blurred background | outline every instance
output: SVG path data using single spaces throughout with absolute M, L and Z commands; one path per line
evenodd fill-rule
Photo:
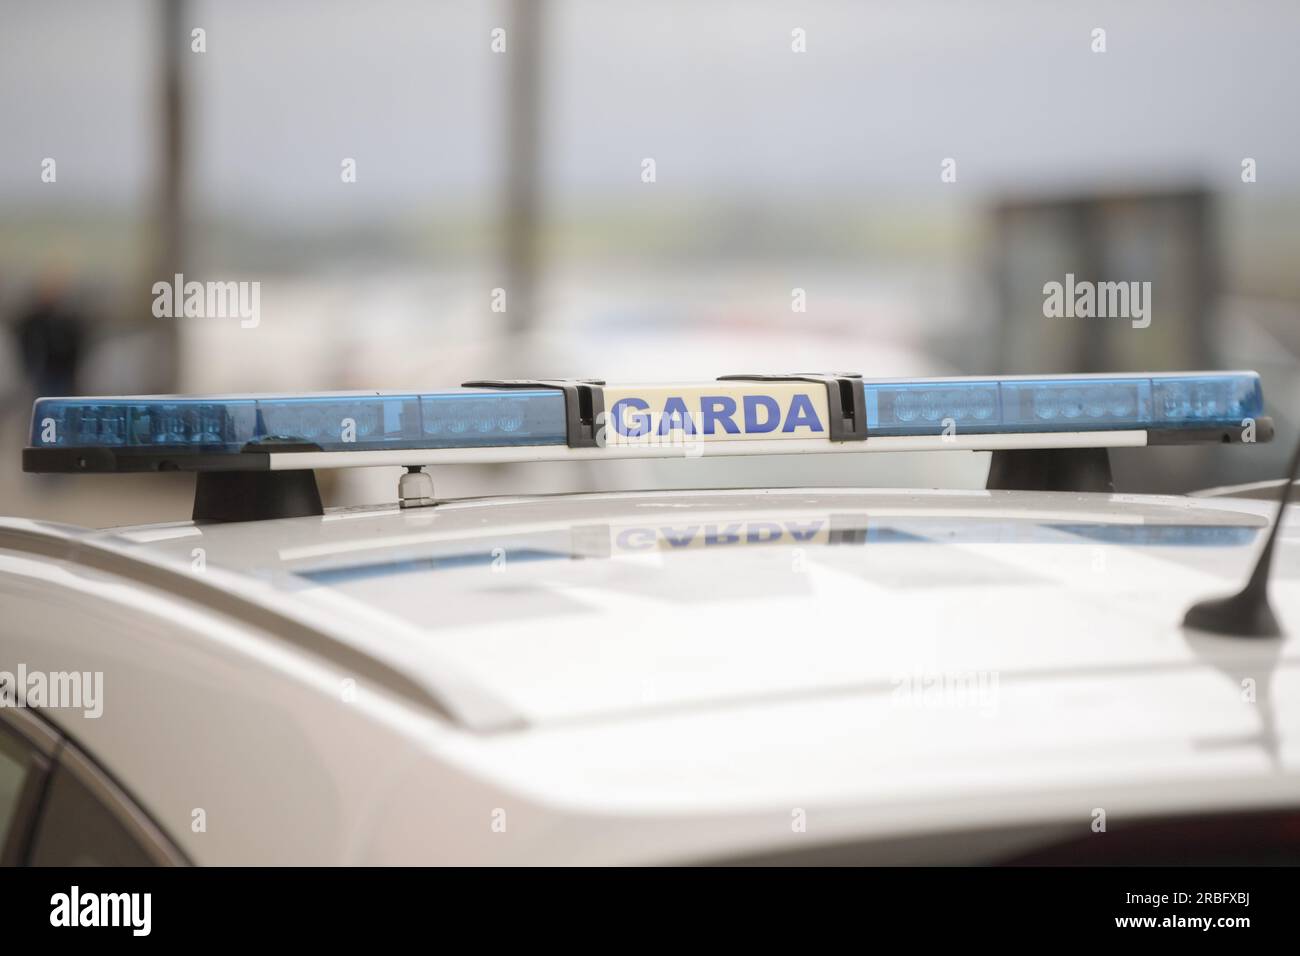
M 219 0 L 0 0 L 0 512 L 99 526 L 189 517 L 193 480 L 183 476 L 48 477 L 19 472 L 34 395 L 435 388 L 477 377 L 597 376 L 612 380 L 673 380 L 747 371 L 851 370 L 879 376 L 1257 368 L 1280 436 L 1272 446 L 1154 449 L 1115 456 L 1122 491 L 1174 491 L 1278 476 L 1296 435 L 1300 380 L 1300 135 L 1295 122 L 1300 5 L 1288 0 L 1105 3 L 644 0 Z M 522 465 L 436 471 L 438 494 L 743 485 L 983 485 L 987 455 L 948 454 Z M 1123 320 L 1044 318 L 1042 286 L 1070 272 L 1080 279 L 1152 282 L 1152 326 L 1136 330 Z M 237 318 L 154 318 L 152 284 L 178 273 L 188 280 L 261 282 L 260 324 L 244 329 Z M 327 505 L 395 499 L 396 470 L 372 469 L 321 476 Z

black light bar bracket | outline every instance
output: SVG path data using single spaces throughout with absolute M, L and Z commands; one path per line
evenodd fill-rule
M 196 522 L 226 522 L 253 521 L 323 515 L 323 506 L 314 472 L 307 469 L 278 471 L 202 471 L 197 473 L 192 518 Z
M 269 470 L 269 457 L 271 453 L 321 451 L 317 444 L 286 436 L 268 436 L 244 445 L 238 458 L 250 457 L 265 463 L 263 468 L 248 470 L 201 470 L 197 473 L 192 518 L 196 522 L 234 522 L 323 515 L 324 510 L 314 471 L 310 469 Z
M 1006 449 L 993 451 L 986 486 L 986 490 L 1049 491 L 1114 493 L 1115 488 L 1108 447 L 1088 447 L 1084 448 L 1023 449 Z M 1245 427 L 1147 429 L 1146 447 L 1203 444 L 1246 444 L 1248 434 L 1253 442 L 1270 442 L 1274 436 L 1274 425 L 1271 417 L 1260 417 L 1253 422 L 1252 431 Z
M 502 379 L 498 380 L 476 380 L 462 383 L 462 387 L 471 388 L 516 389 L 532 389 L 547 388 L 560 390 L 564 395 L 566 422 L 566 445 L 575 448 L 598 447 L 599 424 L 605 411 L 603 387 L 606 383 L 600 379 Z
M 270 454 L 284 452 L 321 451 L 317 444 L 283 436 L 270 436 L 244 445 L 239 454 L 217 453 L 191 453 L 183 449 L 149 448 L 143 449 L 28 447 L 23 450 L 24 471 L 43 473 L 140 473 L 194 472 L 196 476 L 192 521 L 226 522 L 323 515 L 323 507 L 314 472 L 310 469 L 270 471 Z
M 806 382 L 823 384 L 827 391 L 829 425 L 828 430 L 829 439 L 835 442 L 862 441 L 867 438 L 865 388 L 861 375 L 854 373 L 795 373 L 791 374 L 736 374 L 719 376 L 718 381 L 778 382 Z
M 1058 449 L 1006 449 L 993 451 L 986 486 L 986 490 L 1051 491 L 1110 493 L 1115 491 L 1108 448 L 1062 448 Z

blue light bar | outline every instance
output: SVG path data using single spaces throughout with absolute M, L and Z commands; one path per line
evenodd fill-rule
M 554 390 L 500 392 L 466 391 L 417 394 L 362 393 L 304 397 L 232 398 L 141 397 L 137 398 L 61 398 L 36 400 L 30 441 L 33 447 L 144 449 L 181 448 L 197 452 L 239 452 L 248 444 L 278 438 L 313 444 L 326 451 L 500 447 L 565 444 L 566 439 L 564 397 Z
M 176 455 L 227 455 L 274 443 L 300 444 L 327 452 L 480 449 L 567 445 L 571 413 L 559 388 L 526 387 L 401 394 L 371 392 L 309 396 L 229 397 L 41 398 L 34 406 L 30 445 L 36 456 L 95 449 L 126 456 L 157 453 L 172 461 Z M 1154 432 L 1191 434 L 1192 430 L 1236 429 L 1265 415 L 1259 376 L 1251 371 L 1226 373 L 1029 377 L 864 382 L 867 446 L 873 438 L 917 436 L 1044 435 L 1085 432 Z M 718 453 L 727 453 L 729 439 L 830 438 L 810 404 L 799 428 L 777 430 L 767 418 L 747 437 L 745 414 L 728 419 L 726 429 L 716 429 Z M 713 408 L 736 408 L 735 395 L 762 396 L 763 381 L 718 381 L 682 387 L 643 386 L 645 393 L 695 392 Z M 822 385 L 804 378 L 794 386 L 817 396 Z M 46 459 L 32 458 L 31 470 L 43 470 Z M 655 402 L 624 398 L 647 408 Z M 97 467 L 77 460 L 77 467 Z
M 1252 372 L 1230 373 L 1105 376 L 1075 376 L 883 383 L 866 383 L 868 434 L 905 436 L 942 434 L 949 419 L 958 434 L 1040 433 L 1139 429 L 1152 430 L 1241 427 L 1245 419 L 1257 419 L 1265 414 L 1259 377 Z

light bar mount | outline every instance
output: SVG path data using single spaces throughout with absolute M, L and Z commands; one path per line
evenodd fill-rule
M 239 454 L 187 454 L 178 449 L 85 448 L 29 447 L 23 450 L 24 471 L 43 473 L 101 473 L 194 472 L 196 479 L 192 520 L 208 522 L 252 521 L 288 517 L 317 516 L 325 513 L 313 469 L 271 471 L 270 454 L 321 450 L 319 445 L 287 436 L 268 436 L 244 445 Z
M 719 376 L 717 381 L 774 382 L 801 382 L 820 383 L 826 386 L 829 422 L 828 435 L 831 442 L 864 441 L 867 437 L 865 389 L 862 376 L 856 373 L 794 373 L 790 374 L 735 374 Z
M 314 471 L 310 469 L 276 471 L 260 470 L 199 470 L 196 475 L 192 520 L 196 522 L 234 522 L 323 515 L 324 510 Z M 265 456 L 271 453 L 318 450 L 319 445 L 287 437 L 272 436 L 244 445 L 240 456 Z
M 596 379 L 489 379 L 464 382 L 461 387 L 470 388 L 515 389 L 559 389 L 564 395 L 566 422 L 566 444 L 572 448 L 598 447 L 598 422 L 605 411 L 603 388 L 605 381 Z
M 993 451 L 986 486 L 986 490 L 1049 491 L 1115 493 L 1115 489 L 1109 449 L 1102 447 L 1026 449 L 1003 449 Z M 1244 426 L 1213 428 L 1147 429 L 1147 447 L 1168 445 L 1244 443 L 1246 430 Z M 1254 442 L 1271 442 L 1275 434 L 1272 417 L 1262 416 L 1255 420 Z
M 986 483 L 986 490 L 1096 492 L 1113 494 L 1115 490 L 1108 448 L 1066 448 L 1062 449 L 1006 449 L 993 451 Z
M 192 517 L 194 522 L 234 522 L 323 515 L 323 506 L 313 469 L 284 471 L 201 471 L 197 472 Z

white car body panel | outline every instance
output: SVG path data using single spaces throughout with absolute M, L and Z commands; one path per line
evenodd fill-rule
M 453 502 L 426 509 L 358 509 L 309 518 L 226 525 L 171 524 L 92 533 L 0 522 L 0 669 L 17 660 L 33 670 L 103 670 L 104 716 L 57 710 L 47 714 L 123 783 L 196 863 L 684 862 L 806 850 L 810 845 L 1040 825 L 1053 834 L 1085 833 L 1098 806 L 1113 819 L 1294 805 L 1300 792 L 1300 661 L 1294 639 L 1232 639 L 1182 631 L 1181 615 L 1194 600 L 1234 590 L 1247 575 L 1274 504 L 1255 500 L 1025 493 L 790 489 L 764 492 L 627 493 Z M 114 560 L 190 575 L 330 636 L 317 648 L 172 589 L 115 574 Z M 1293 510 L 1280 539 L 1271 593 L 1280 621 L 1300 626 Z M 919 689 L 928 677 L 986 675 L 983 696 L 931 700 Z M 974 837 L 904 857 L 953 863 L 982 849 Z M 61 558 L 13 546 L 25 534 L 60 542 Z M 356 653 L 384 664 L 373 676 L 357 676 Z M 828 542 L 838 532 L 884 534 L 882 540 Z M 89 569 L 76 560 L 93 549 L 109 562 Z M 207 832 L 191 830 L 194 809 L 206 810 Z M 1024 834 L 1000 837 L 1005 852 Z

